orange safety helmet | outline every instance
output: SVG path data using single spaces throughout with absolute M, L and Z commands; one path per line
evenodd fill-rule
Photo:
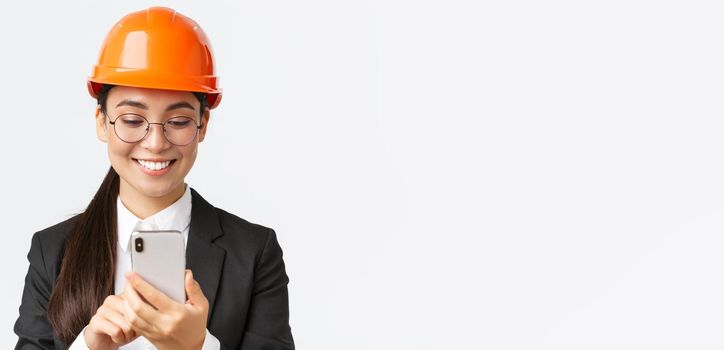
M 92 97 L 97 98 L 103 84 L 107 84 L 205 93 L 210 109 L 218 106 L 223 92 L 217 87 L 218 79 L 214 74 L 213 52 L 207 36 L 196 22 L 170 8 L 158 7 L 151 8 L 126 15 L 113 27 L 106 37 L 92 74 L 88 79 L 87 88 Z

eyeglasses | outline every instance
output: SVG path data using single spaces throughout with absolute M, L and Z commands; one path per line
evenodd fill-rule
M 165 138 L 172 144 L 179 146 L 184 146 L 189 144 L 195 139 L 198 132 L 202 125 L 197 125 L 194 119 L 182 116 L 170 118 L 163 123 L 151 123 L 143 116 L 133 113 L 120 114 L 115 120 L 109 122 L 114 128 L 114 130 L 119 139 L 127 143 L 135 143 L 144 139 L 149 132 L 151 124 L 157 124 L 162 126 Z

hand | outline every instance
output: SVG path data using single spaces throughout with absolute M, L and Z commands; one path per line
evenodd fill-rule
M 146 338 L 160 350 L 167 349 L 201 349 L 205 340 L 208 311 L 208 301 L 201 290 L 200 286 L 193 278 L 191 270 L 186 270 L 185 277 L 185 288 L 188 299 L 185 304 L 178 303 L 171 299 L 162 292 L 150 285 L 134 272 L 126 273 L 127 282 L 124 291 L 124 313 L 126 321 L 132 326 L 135 331 Z
M 134 340 L 138 336 L 124 317 L 125 302 L 121 296 L 111 295 L 105 299 L 103 304 L 97 309 L 96 313 L 91 319 L 83 334 L 86 344 L 90 349 L 99 350 L 104 350 L 108 349 L 113 350 Z

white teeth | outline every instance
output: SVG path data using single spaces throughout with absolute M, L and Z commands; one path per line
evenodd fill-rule
M 150 170 L 160 170 L 166 168 L 171 162 L 172 161 L 156 162 L 147 161 L 139 159 L 138 158 L 138 163 L 142 165 L 144 167 Z

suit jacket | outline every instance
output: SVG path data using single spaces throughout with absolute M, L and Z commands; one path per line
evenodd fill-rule
M 282 251 L 273 230 L 247 221 L 213 206 L 192 189 L 192 212 L 186 251 L 187 268 L 191 269 L 209 303 L 209 317 L 206 328 L 220 341 L 222 349 L 265 350 L 282 350 L 295 349 L 289 323 L 287 277 L 282 256 Z M 26 277 L 19 314 L 14 329 L 19 338 L 15 349 L 65 349 L 67 345 L 60 342 L 54 335 L 47 317 L 47 304 L 60 270 L 64 243 L 74 224 L 77 216 L 34 234 L 28 258 L 30 265 Z

